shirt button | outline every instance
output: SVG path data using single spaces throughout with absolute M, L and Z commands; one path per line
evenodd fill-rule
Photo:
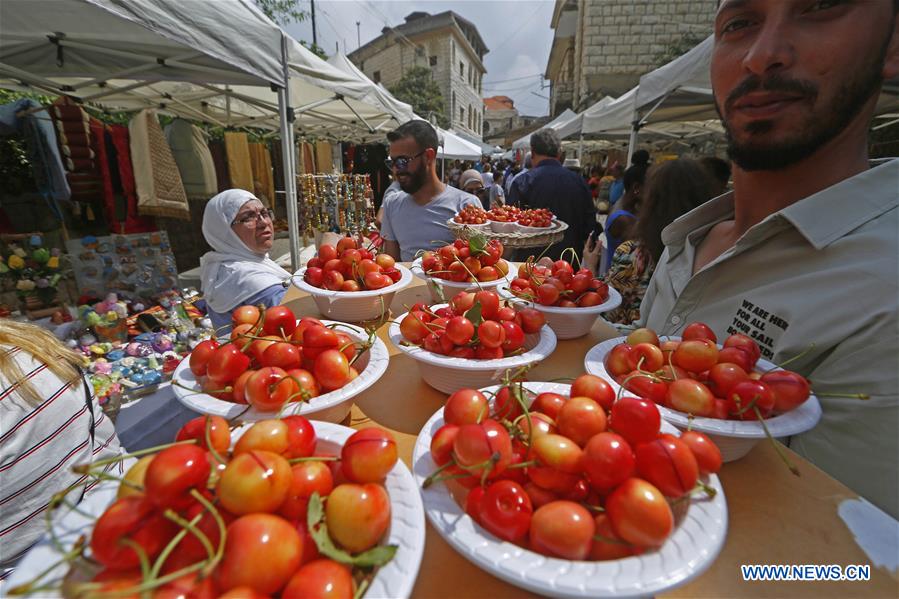
M 681 318 L 677 315 L 673 315 L 672 317 L 671 315 L 670 321 L 673 325 L 677 325 L 681 322 Z

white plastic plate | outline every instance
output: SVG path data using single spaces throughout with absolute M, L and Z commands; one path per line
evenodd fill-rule
M 356 364 L 361 368 L 359 376 L 340 389 L 320 395 L 306 402 L 292 402 L 283 411 L 284 416 L 300 414 L 308 418 L 338 422 L 342 420 L 352 408 L 353 398 L 374 384 L 386 372 L 389 356 L 386 345 L 377 337 L 372 347 L 360 357 Z M 189 358 L 184 358 L 173 374 L 172 386 L 177 398 L 187 407 L 199 413 L 217 415 L 229 419 L 239 416 L 242 420 L 253 421 L 275 417 L 275 412 L 263 412 L 244 404 L 239 404 L 215 398 L 202 392 L 199 381 L 189 368 Z M 355 340 L 363 341 L 368 338 L 363 329 L 349 324 L 323 320 L 325 325 L 338 325 L 336 330 L 344 332 Z
M 692 429 L 712 435 L 750 439 L 763 439 L 766 435 L 760 423 L 756 421 L 726 420 L 704 417 L 693 417 L 691 426 L 688 414 L 662 406 L 658 406 L 663 419 L 682 429 L 690 425 Z M 789 412 L 764 420 L 773 437 L 784 437 L 805 432 L 815 427 L 821 416 L 821 408 L 817 397 L 812 394 L 804 403 L 797 408 Z M 620 387 L 605 369 L 604 360 L 609 351 L 618 344 L 625 342 L 626 337 L 618 337 L 603 342 L 591 348 L 585 356 L 584 364 L 587 372 L 601 377 L 607 381 L 617 393 Z M 757 369 L 764 371 L 781 370 L 770 362 L 760 359 L 757 364 Z M 678 341 L 681 337 L 667 336 L 663 338 Z
M 510 583 L 527 590 L 554 597 L 627 597 L 652 596 L 682 585 L 698 576 L 710 566 L 723 547 L 727 530 L 728 514 L 723 489 L 717 476 L 711 475 L 706 482 L 718 492 L 711 500 L 701 493 L 695 493 L 683 518 L 678 521 L 671 536 L 659 550 L 628 558 L 608 561 L 573 561 L 543 556 L 517 545 L 500 540 L 477 524 L 452 497 L 445 484 L 439 483 L 421 490 L 426 515 L 439 534 L 458 552 L 482 569 Z M 419 487 L 437 467 L 430 455 L 430 446 L 433 435 L 444 423 L 442 409 L 437 411 L 425 425 L 416 441 L 413 457 L 413 474 Z M 571 386 L 565 384 L 530 382 L 524 385 L 535 393 L 554 392 L 567 395 Z M 677 434 L 672 426 L 663 422 L 662 431 Z M 498 386 L 486 389 L 495 392 Z
M 391 520 L 384 544 L 395 544 L 399 546 L 394 559 L 378 571 L 364 597 L 373 598 L 392 597 L 409 598 L 415 582 L 423 555 L 425 539 L 425 525 L 422 501 L 411 473 L 402 461 L 398 461 L 384 481 L 391 501 Z M 93 523 L 115 499 L 118 484 L 113 481 L 100 484 L 78 505 L 78 511 L 61 508 L 54 522 L 54 529 L 63 547 L 69 549 L 83 534 L 88 541 Z M 62 555 L 46 536 L 29 551 L 20 562 L 9 581 L 6 589 L 28 581 L 38 575 L 50 565 L 59 561 Z M 335 453 L 356 430 L 332 423 L 313 421 L 319 451 Z M 64 576 L 67 568 L 59 566 L 48 574 L 47 580 Z M 246 425 L 232 431 L 232 443 L 236 441 L 251 425 Z M 44 591 L 39 594 L 42 599 L 62 596 Z M 91 516 L 82 515 L 79 511 Z

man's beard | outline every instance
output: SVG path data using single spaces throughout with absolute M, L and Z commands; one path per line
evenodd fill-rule
M 400 186 L 403 191 L 410 194 L 413 194 L 420 190 L 425 184 L 427 177 L 427 167 L 423 160 L 416 171 L 408 171 L 402 174 L 409 176 L 405 184 L 400 180 Z
M 728 145 L 728 155 L 738 167 L 745 171 L 778 170 L 791 166 L 807 158 L 842 132 L 858 114 L 874 93 L 878 93 L 882 83 L 882 70 L 887 49 L 885 45 L 878 60 L 868 63 L 868 68 L 860 70 L 840 87 L 831 101 L 816 114 L 812 112 L 806 120 L 794 127 L 795 134 L 788 138 L 768 142 L 752 140 L 753 136 L 770 132 L 774 126 L 772 121 L 755 121 L 744 127 L 743 134 L 749 134 L 747 140 L 737 140 L 716 98 L 715 105 L 724 128 Z M 776 92 L 799 93 L 813 105 L 819 94 L 819 88 L 811 82 L 785 78 L 779 75 L 773 75 L 764 80 L 753 74 L 738 85 L 726 99 L 725 106 L 728 110 L 737 99 L 750 92 L 761 90 Z

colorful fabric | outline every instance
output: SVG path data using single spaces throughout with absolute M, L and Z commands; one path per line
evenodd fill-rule
M 216 169 L 203 131 L 198 127 L 183 119 L 176 119 L 165 128 L 165 135 L 180 173 L 186 194 L 191 199 L 208 199 L 217 193 Z
M 179 172 L 154 110 L 145 109 L 133 118 L 129 124 L 131 154 L 138 200 L 139 211 L 141 215 L 160 216 L 190 220 L 190 214 L 187 199 Z
M 330 142 L 317 141 L 314 146 L 315 164 L 315 172 L 320 173 L 333 173 L 333 167 L 332 148 Z
M 622 303 L 618 308 L 603 315 L 608 322 L 623 324 L 629 324 L 640 319 L 640 306 L 655 268 L 655 264 L 649 252 L 645 251 L 641 245 L 634 240 L 622 242 L 615 251 L 611 261 L 611 266 L 605 277 L 606 283 L 616 289 L 622 295 Z
M 271 157 L 268 149 L 266 145 L 262 143 L 251 143 L 249 146 L 250 157 L 253 174 L 254 190 L 256 197 L 262 201 L 265 206 L 272 207 L 275 203 L 275 191 Z
M 211 140 L 208 145 L 213 162 L 216 176 L 217 192 L 221 192 L 230 188 L 230 177 L 228 169 L 228 164 L 226 151 L 224 142 L 221 140 Z
M 247 137 L 246 133 L 226 132 L 224 136 L 230 183 L 231 188 L 250 190 L 254 189 L 252 168 Z

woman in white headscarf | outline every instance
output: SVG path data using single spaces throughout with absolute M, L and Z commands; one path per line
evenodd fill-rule
M 279 304 L 286 290 L 284 283 L 291 275 L 267 256 L 274 239 L 272 213 L 251 192 L 231 188 L 212 198 L 205 207 L 202 229 L 205 239 L 213 249 L 201 258 L 201 284 L 211 320 L 216 328 L 231 326 L 231 312 L 238 306 L 247 304 L 271 306 Z

